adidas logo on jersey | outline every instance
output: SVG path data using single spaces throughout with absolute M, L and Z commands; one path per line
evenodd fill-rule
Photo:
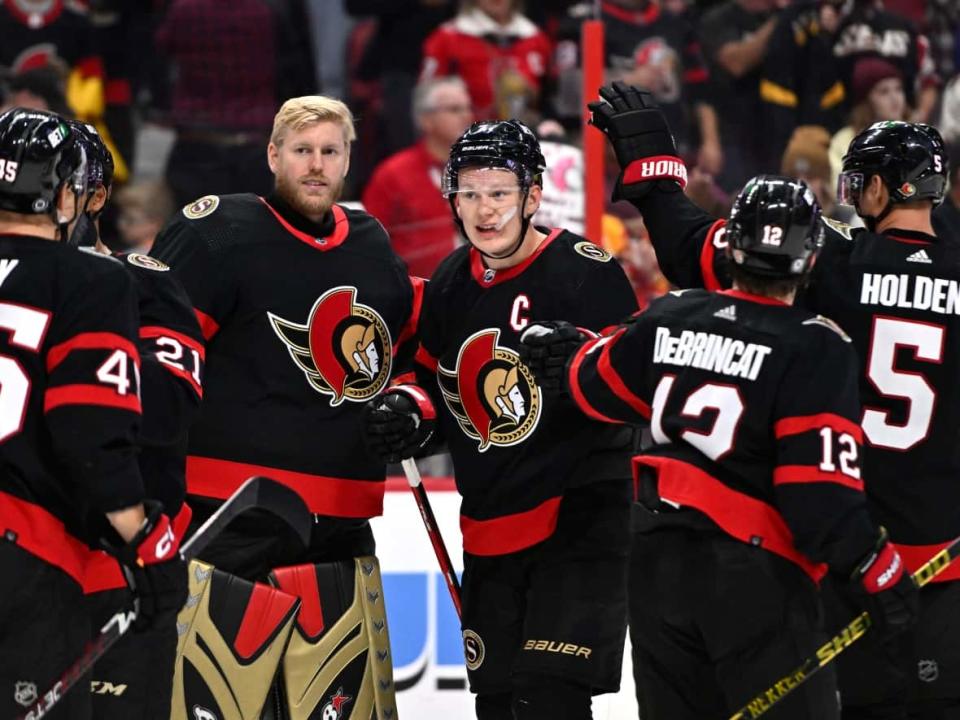
M 933 262 L 924 249 L 921 249 L 906 257 L 905 260 L 908 262 L 912 262 L 929 264 Z
M 714 317 L 720 318 L 735 322 L 737 320 L 736 309 L 736 305 L 731 305 L 721 309 L 714 313 Z

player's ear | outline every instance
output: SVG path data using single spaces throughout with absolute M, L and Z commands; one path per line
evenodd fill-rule
M 272 173 L 276 174 L 278 168 L 277 161 L 279 154 L 279 147 L 272 142 L 269 142 L 267 149 L 267 158 L 269 167 Z
M 543 191 L 541 186 L 537 185 L 531 185 L 524 210 L 525 217 L 530 217 L 536 213 L 539 208 L 542 198 Z

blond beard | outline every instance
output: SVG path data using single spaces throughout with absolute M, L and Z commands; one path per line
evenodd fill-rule
M 294 210 L 301 215 L 310 219 L 315 218 L 322 219 L 330 210 L 332 206 L 339 198 L 342 192 L 345 180 L 341 179 L 338 184 L 328 186 L 332 193 L 326 198 L 310 198 L 305 201 L 299 192 L 300 186 L 298 182 L 288 183 L 285 178 L 276 175 L 275 182 L 275 189 L 278 195 Z

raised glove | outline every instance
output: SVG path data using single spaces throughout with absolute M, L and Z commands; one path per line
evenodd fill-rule
M 134 598 L 137 617 L 134 626 L 134 630 L 145 630 L 174 620 L 186 601 L 188 593 L 188 579 L 187 566 L 178 551 L 179 542 L 174 533 L 168 517 L 162 513 L 162 504 L 152 500 L 144 500 L 146 517 L 139 531 L 126 545 L 118 547 L 104 543 L 105 550 L 118 559 Z
M 677 153 L 676 145 L 665 118 L 650 92 L 619 82 L 600 88 L 599 93 L 603 100 L 589 103 L 588 107 L 592 114 L 592 124 L 605 133 L 614 148 L 621 170 L 612 199 L 639 200 L 654 188 L 672 192 L 681 190 L 687 183 L 687 169 Z
M 564 387 L 567 361 L 587 338 L 580 329 L 565 321 L 544 321 L 531 324 L 521 335 L 519 353 L 520 360 L 531 372 L 544 390 L 563 391 Z
M 367 445 L 384 463 L 398 463 L 407 458 L 416 456 L 427 448 L 436 431 L 436 413 L 428 395 L 419 387 L 412 385 L 400 385 L 390 388 L 379 396 L 369 401 L 365 406 L 364 427 Z
M 906 570 L 902 559 L 894 545 L 889 542 L 885 531 L 883 531 L 876 547 L 855 569 L 851 577 L 851 589 L 863 608 L 868 611 L 874 630 L 887 640 L 906 630 L 917 621 L 919 598 L 918 589 L 911 576 Z

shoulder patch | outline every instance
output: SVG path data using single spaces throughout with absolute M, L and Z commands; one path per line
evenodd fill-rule
M 838 221 L 822 216 L 821 219 L 827 226 L 835 231 L 848 240 L 852 240 L 851 227 L 849 224 Z
M 192 220 L 203 218 L 213 213 L 218 207 L 220 199 L 217 195 L 208 195 L 198 199 L 184 207 L 182 211 L 185 217 Z
M 818 315 L 802 322 L 803 325 L 819 325 L 827 328 L 833 331 L 841 337 L 845 342 L 850 343 L 851 339 L 839 325 L 830 319 L 822 315 Z
M 590 241 L 581 241 L 576 243 L 573 247 L 575 251 L 582 256 L 600 262 L 609 262 L 613 257 L 610 253 L 594 243 Z
M 125 256 L 127 261 L 131 264 L 142 268 L 159 272 L 164 272 L 169 271 L 170 267 L 158 259 L 139 253 L 130 253 Z
M 84 253 L 95 257 L 113 262 L 120 262 L 110 255 L 97 251 L 95 247 L 87 246 L 78 246 L 76 249 Z

